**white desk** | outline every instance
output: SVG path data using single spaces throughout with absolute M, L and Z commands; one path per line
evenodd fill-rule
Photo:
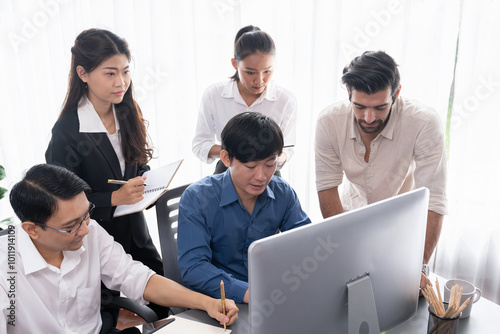
M 484 298 L 482 298 L 473 305 L 471 316 L 466 319 L 461 319 L 459 323 L 459 334 L 479 334 L 500 333 L 500 306 Z M 413 318 L 387 332 L 387 334 L 422 334 L 426 333 L 428 321 L 428 304 L 422 296 L 419 300 L 417 312 Z M 244 304 L 239 304 L 239 318 L 234 324 L 229 327 L 232 331 L 232 334 L 251 334 L 250 325 L 248 321 L 248 305 Z M 177 315 L 177 316 L 210 324 L 217 326 L 218 322 L 209 317 L 205 312 L 194 310 L 190 310 Z M 446 280 L 439 277 L 440 285 L 442 288 Z M 430 279 L 435 282 L 435 276 Z

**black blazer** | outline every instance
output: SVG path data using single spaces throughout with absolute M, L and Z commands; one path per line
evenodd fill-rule
M 60 117 L 52 129 L 52 137 L 45 155 L 46 163 L 62 166 L 72 171 L 89 184 L 93 191 L 88 197 L 89 201 L 95 204 L 96 207 L 91 217 L 98 222 L 128 251 L 131 237 L 140 248 L 150 238 L 145 219 L 142 212 L 121 217 L 113 218 L 113 214 L 116 207 L 111 207 L 111 194 L 121 186 L 106 183 L 108 179 L 126 180 L 141 175 L 149 169 L 149 165 L 126 165 L 125 175 L 122 175 L 118 158 L 108 138 L 106 133 L 80 133 L 78 116 L 76 109 Z

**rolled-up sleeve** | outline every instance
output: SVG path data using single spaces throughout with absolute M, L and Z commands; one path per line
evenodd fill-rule
M 192 152 L 203 162 L 208 163 L 212 163 L 215 159 L 209 157 L 208 155 L 211 147 L 217 144 L 215 140 L 216 131 L 215 128 L 214 114 L 213 110 L 215 107 L 213 101 L 213 94 L 208 88 L 203 95 L 198 115 L 197 125 L 195 135 L 192 142 Z
M 133 260 L 131 256 L 124 251 L 122 246 L 116 242 L 101 226 L 95 223 L 95 227 L 98 231 L 97 236 L 100 250 L 101 264 L 101 280 L 109 289 L 120 291 L 136 303 L 141 304 L 146 304 L 147 302 L 143 297 L 144 291 L 149 280 L 155 272 L 140 262 Z
M 325 109 L 320 115 L 317 121 L 315 139 L 315 157 L 316 185 L 317 191 L 327 190 L 340 185 L 342 183 L 343 173 L 343 168 L 337 149 L 339 144 L 335 142 L 335 137 L 333 134 L 335 130 L 333 122 L 329 120 L 328 113 L 329 109 Z
M 446 186 L 447 176 L 446 154 L 443 133 L 441 123 L 436 112 L 429 115 L 430 119 L 427 125 L 423 127 L 416 140 L 414 156 L 415 154 L 415 188 L 423 187 L 427 187 L 430 192 L 429 210 L 444 215 L 448 213 L 447 206 Z

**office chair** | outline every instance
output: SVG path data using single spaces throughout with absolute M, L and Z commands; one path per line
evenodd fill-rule
M 156 212 L 159 236 L 161 248 L 163 266 L 164 270 L 164 276 L 182 285 L 184 285 L 178 266 L 177 257 L 177 226 L 179 202 L 180 197 L 189 184 L 188 184 L 169 190 L 159 198 L 156 204 Z M 170 308 L 174 314 L 184 311 L 186 309 L 174 308 Z
M 112 295 L 109 290 L 102 290 L 101 297 L 101 309 L 102 327 L 100 332 L 101 334 L 108 333 L 117 325 L 117 318 L 114 317 L 113 310 L 119 309 L 121 308 L 134 313 L 143 319 L 148 323 L 152 323 L 158 321 L 158 317 L 154 311 L 146 305 L 136 304 L 126 297 Z M 106 312 L 109 308 L 110 312 Z

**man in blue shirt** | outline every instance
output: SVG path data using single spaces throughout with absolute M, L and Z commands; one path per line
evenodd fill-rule
M 248 248 L 253 241 L 272 235 L 278 231 L 286 231 L 310 223 L 310 219 L 302 209 L 296 194 L 289 184 L 274 174 L 278 157 L 282 152 L 284 143 L 283 135 L 278 125 L 268 117 L 256 112 L 249 112 L 236 115 L 226 125 L 221 134 L 222 150 L 220 154 L 221 160 L 228 169 L 225 173 L 206 177 L 187 188 L 180 199 L 178 226 L 178 263 L 183 280 L 190 288 L 212 296 L 220 296 L 220 280 L 224 281 L 226 298 L 230 298 L 237 302 L 248 302 Z

